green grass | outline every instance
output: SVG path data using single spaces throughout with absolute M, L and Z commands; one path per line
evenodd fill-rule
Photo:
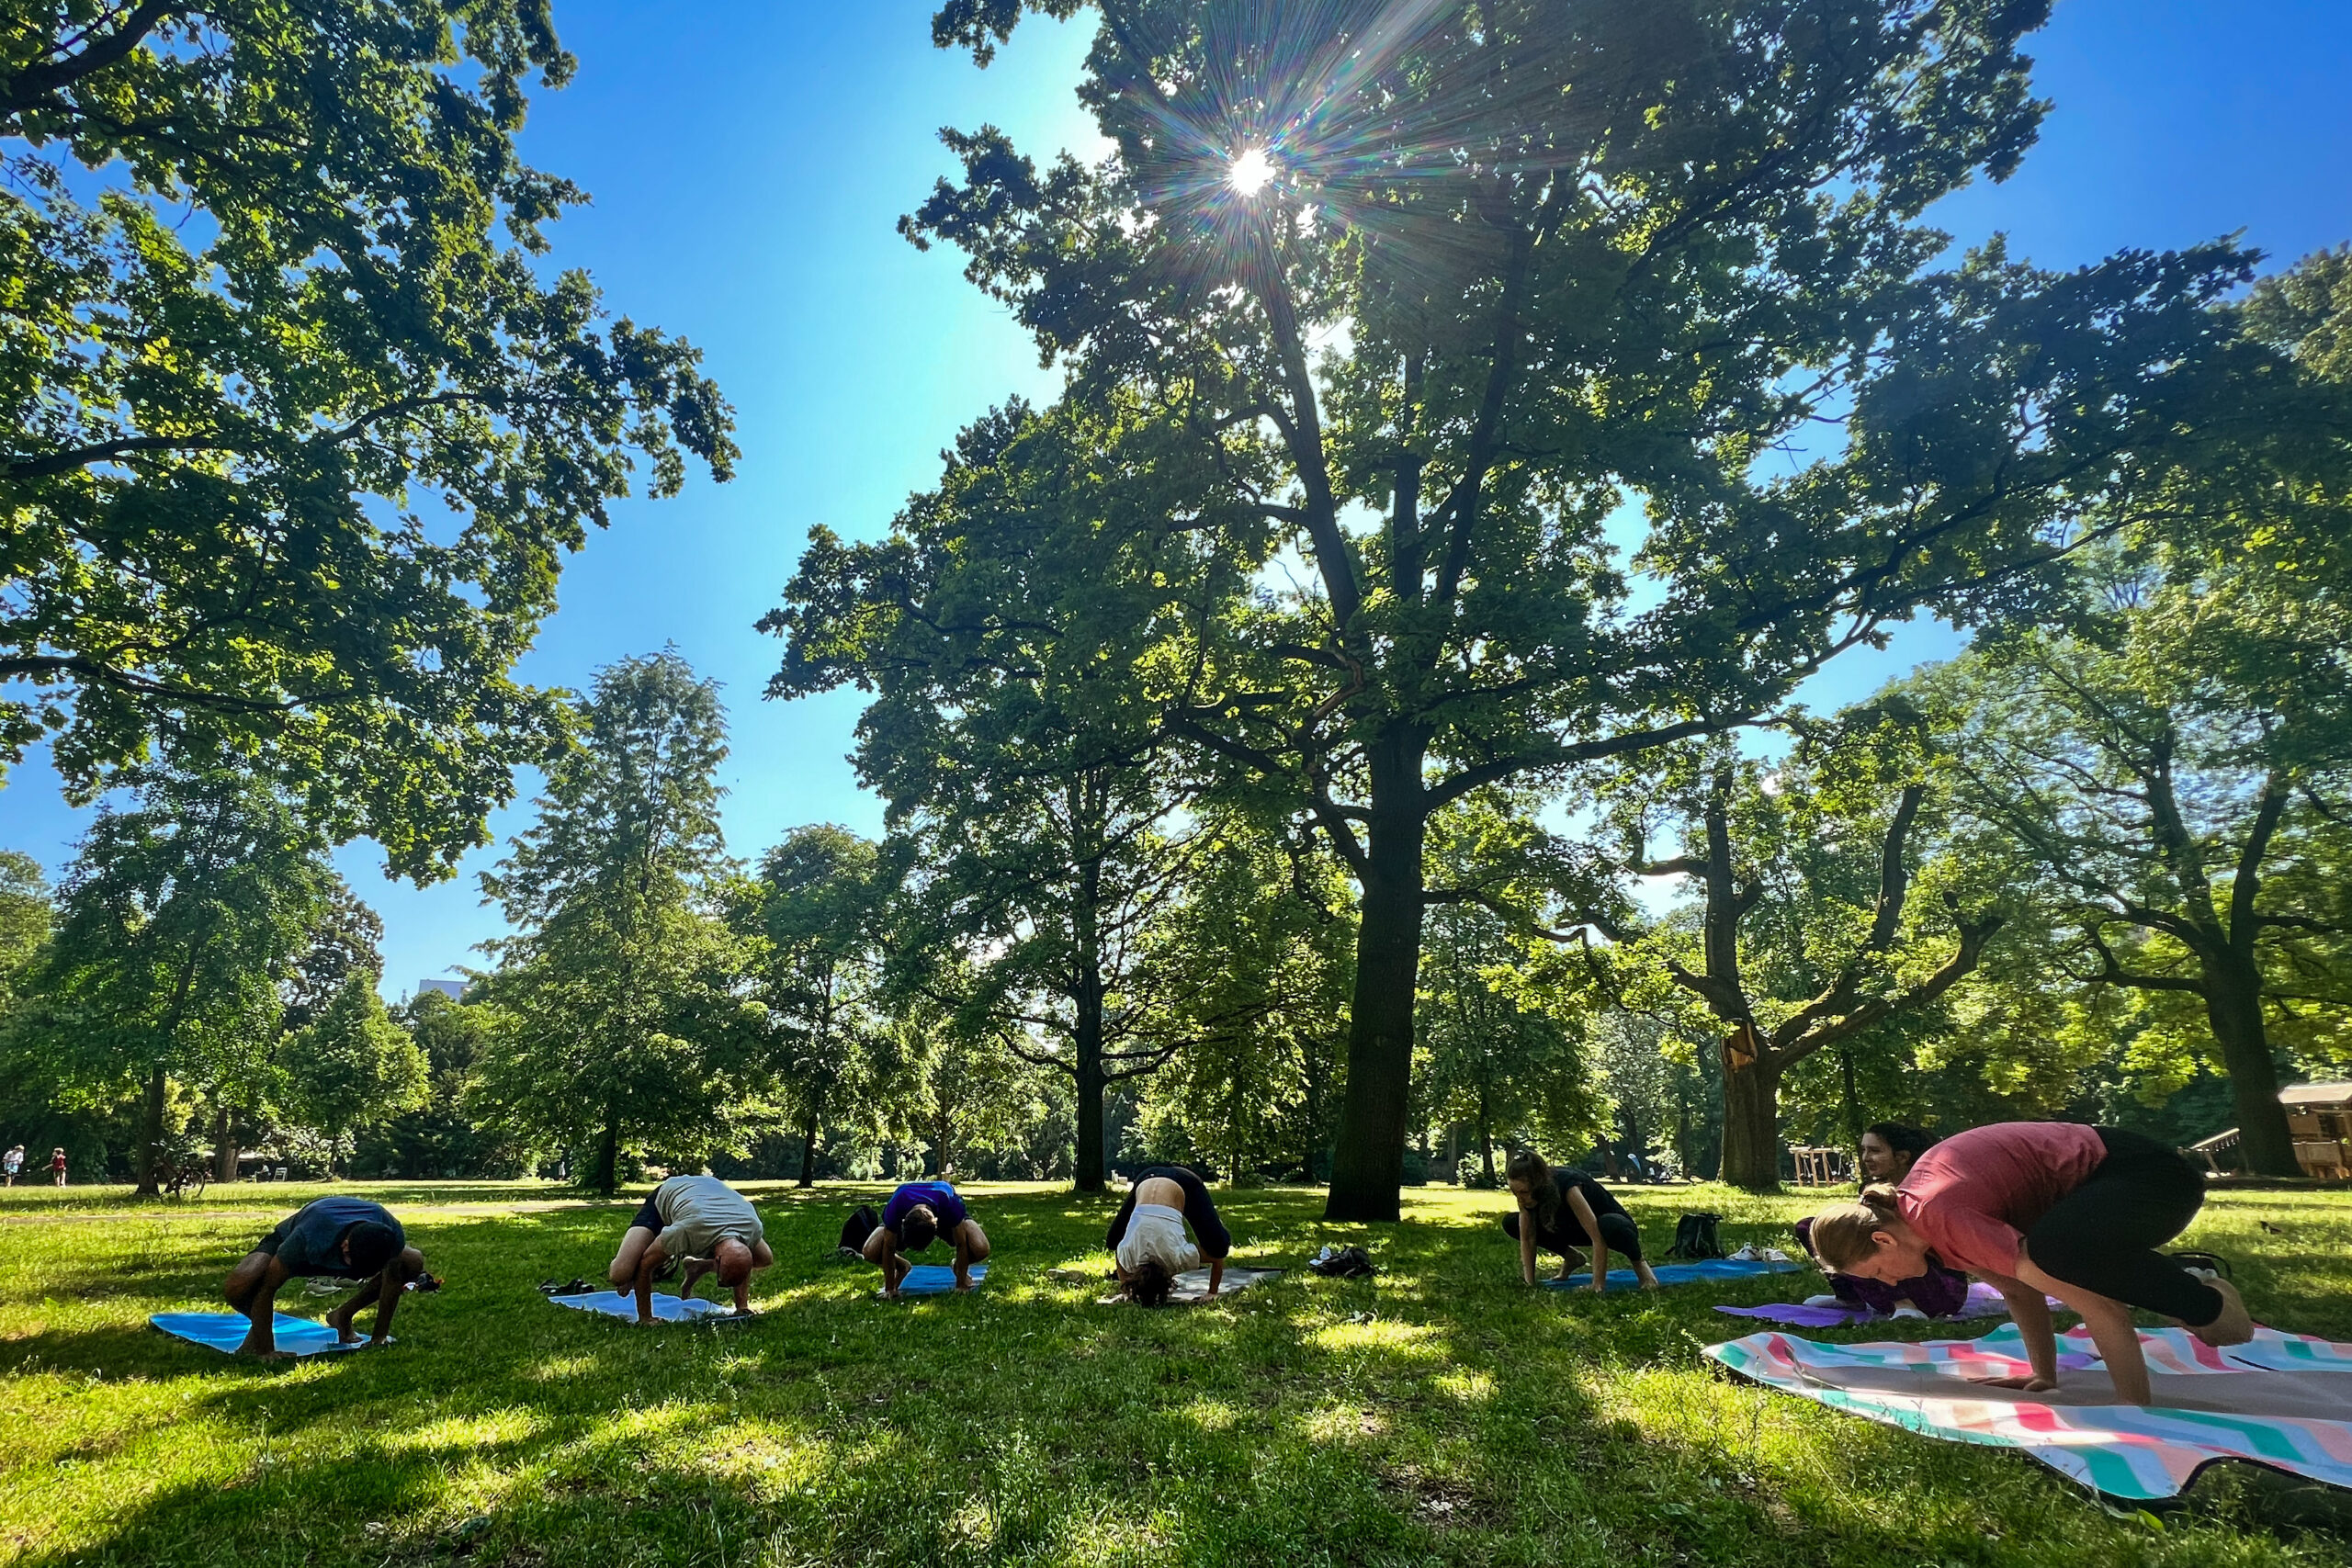
M 757 1189 L 780 1264 L 758 1278 L 759 1323 L 647 1330 L 548 1306 L 534 1282 L 601 1270 L 630 1210 L 547 1186 L 444 1183 L 356 1189 L 395 1201 L 448 1290 L 402 1309 L 395 1348 L 269 1368 L 237 1362 L 148 1330 L 151 1312 L 214 1307 L 220 1275 L 265 1227 L 318 1188 L 215 1188 L 198 1205 L 136 1204 L 98 1189 L 0 1193 L 0 1563 L 769 1565 L 843 1562 L 1675 1564 L 2312 1564 L 2345 1561 L 2345 1538 L 2266 1527 L 2256 1497 L 2224 1482 L 2207 1504 L 2162 1522 L 2114 1516 L 2021 1454 L 1933 1442 L 1717 1377 L 1698 1352 L 1742 1326 L 1709 1310 L 1716 1300 L 1795 1299 L 1803 1277 L 1604 1299 L 1522 1290 L 1495 1193 L 1418 1190 L 1398 1227 L 1324 1226 L 1317 1194 L 1283 1190 L 1220 1195 L 1246 1261 L 1295 1264 L 1323 1240 L 1368 1244 L 1384 1269 L 1371 1282 L 1293 1274 L 1221 1305 L 1157 1313 L 1092 1304 L 1099 1291 L 1048 1280 L 1053 1265 L 1093 1265 L 1110 1203 L 1030 1186 L 973 1190 L 998 1255 L 978 1294 L 886 1307 L 868 1299 L 874 1272 L 825 1260 L 855 1189 Z M 2352 1339 L 2352 1198 L 2302 1193 L 2219 1194 L 2185 1242 L 2230 1254 L 2256 1314 L 2284 1326 Z M 1725 1241 L 1772 1237 L 1809 1203 L 1701 1189 L 1632 1198 L 1655 1247 L 1686 1206 L 1726 1213 Z

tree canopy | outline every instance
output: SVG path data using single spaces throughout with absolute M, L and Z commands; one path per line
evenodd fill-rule
M 724 479 L 732 467 L 731 413 L 685 344 L 605 311 L 585 274 L 542 275 L 546 226 L 584 194 L 517 156 L 529 82 L 558 88 L 572 72 L 543 6 L 516 0 L 381 0 L 334 5 L 156 4 L 0 6 L 0 144 L 12 176 L 0 195 L 0 578 L 1 763 L 44 734 L 71 795 L 87 800 L 159 745 L 193 764 L 266 769 L 332 838 L 375 837 L 396 874 L 428 880 L 486 836 L 486 812 L 511 798 L 514 764 L 541 757 L 559 710 L 510 674 L 553 604 L 561 562 L 641 469 L 653 494 L 676 491 L 691 457 Z
M 2046 7 L 1850 3 L 1794 18 L 1778 3 L 1394 7 L 1369 0 L 1311 6 L 1105 4 L 1080 93 L 1114 151 L 1040 170 L 992 128 L 946 135 L 965 167 L 902 225 L 917 243 L 949 243 L 1070 374 L 1062 407 L 1099 418 L 1087 510 L 1105 596 L 1156 583 L 1178 633 L 1147 667 L 1159 725 L 1233 791 L 1280 797 L 1318 829 L 1363 888 L 1347 1086 L 1329 1209 L 1336 1218 L 1393 1218 L 1409 1110 L 1414 1006 L 1431 816 L 1477 791 L 1755 720 L 1827 660 L 1926 606 L 1971 616 L 2032 606 L 2096 502 L 2126 508 L 2134 453 L 2163 443 L 2228 329 L 2203 307 L 2246 271 L 2238 253 L 2126 254 L 2067 276 L 2036 271 L 1995 248 L 1935 271 L 1946 237 L 1916 221 L 1926 204 L 1976 175 L 2007 175 L 2039 123 L 2018 45 Z M 1014 5 L 960 1 L 937 14 L 935 36 L 983 57 L 1019 20 Z M 1270 175 L 1246 188 L 1231 175 L 1244 153 Z

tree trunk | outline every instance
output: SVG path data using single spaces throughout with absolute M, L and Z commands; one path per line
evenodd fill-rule
M 1416 993 L 1423 911 L 1423 853 L 1427 822 L 1420 774 L 1426 744 L 1416 738 L 1391 733 L 1371 747 L 1371 818 L 1368 827 L 1345 1090 L 1326 1211 L 1327 1220 L 1394 1222 L 1399 1213 L 1403 1156 L 1408 1139 Z
M 233 1113 L 230 1106 L 224 1102 L 216 1107 L 214 1132 L 215 1145 L 215 1175 L 217 1181 L 232 1182 L 236 1179 L 239 1151 L 236 1142 Z
M 2266 1176 L 2301 1176 L 2285 1110 L 2280 1102 L 2276 1066 L 2267 1040 L 2261 998 L 2261 978 L 2252 961 L 2226 953 L 2211 956 L 2200 955 L 2209 1022 L 2221 1050 L 2231 1088 L 2246 1170 Z
M 1766 1192 L 1779 1189 L 1777 1109 L 1778 1068 L 1760 1058 L 1746 1066 L 1725 1065 L 1722 1180 L 1751 1191 Z
M 609 1107 L 598 1138 L 594 1165 L 588 1184 L 592 1190 L 605 1196 L 611 1196 L 617 1189 L 618 1127 L 616 1115 Z
M 1102 977 L 1099 919 L 1102 865 L 1099 849 L 1090 839 L 1086 847 L 1095 852 L 1079 866 L 1072 905 L 1075 968 L 1073 976 L 1073 1044 L 1076 1104 L 1076 1154 L 1073 1186 L 1080 1192 L 1101 1192 L 1107 1187 L 1103 1104 L 1106 1083 L 1103 1052 L 1105 986 Z
M 1845 1114 L 1851 1145 L 1858 1149 L 1863 1128 L 1850 1047 L 1842 1044 L 1838 1047 L 1842 1080 Z
M 1486 1088 L 1482 1083 L 1478 1098 L 1476 1128 L 1482 1162 L 1483 1179 L 1489 1188 L 1496 1186 L 1497 1175 L 1494 1163 L 1490 1116 Z
M 804 1124 L 804 1147 L 797 1186 L 805 1190 L 813 1186 L 818 1125 L 818 1115 L 812 1111 L 806 1119 Z
M 145 1095 L 141 1121 L 141 1138 L 136 1167 L 137 1179 L 136 1196 L 160 1196 L 159 1165 L 167 1089 L 166 1069 L 159 1063 L 152 1070 Z
M 935 1156 L 938 1179 L 944 1181 L 950 1179 L 952 1169 L 952 1116 L 944 1100 L 940 1104 L 934 1122 Z

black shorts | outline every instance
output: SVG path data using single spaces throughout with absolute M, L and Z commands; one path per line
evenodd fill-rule
M 669 1224 L 662 1214 L 656 1203 L 654 1194 L 650 1194 L 631 1221 L 631 1228 L 647 1228 L 658 1234 Z
M 253 1250 L 273 1257 L 277 1256 L 280 1247 L 288 1234 L 295 1216 L 290 1216 L 283 1220 L 256 1244 Z
M 253 1250 L 276 1258 L 300 1213 L 288 1216 L 257 1242 Z M 322 1277 L 355 1280 L 369 1277 L 353 1274 L 344 1268 L 327 1266 L 321 1264 L 296 1273 L 289 1271 L 289 1277 Z

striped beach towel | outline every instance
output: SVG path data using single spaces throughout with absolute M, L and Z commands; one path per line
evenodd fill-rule
M 1987 1387 L 1973 1380 L 2025 1374 L 2023 1345 L 2013 1324 L 1975 1339 L 1830 1346 L 1772 1331 L 1707 1348 L 1708 1356 L 1744 1377 L 1843 1411 L 1944 1439 L 2018 1449 L 2076 1481 L 2115 1499 L 2144 1502 L 2177 1496 L 2207 1464 L 2231 1460 L 2257 1463 L 2329 1485 L 2352 1489 L 2352 1347 L 2262 1328 L 2250 1344 L 2216 1349 L 2178 1328 L 2141 1331 L 2156 1402 L 2145 1407 L 2118 1404 L 2087 1334 L 2079 1328 L 2060 1337 L 2061 1388 L 2039 1393 Z

